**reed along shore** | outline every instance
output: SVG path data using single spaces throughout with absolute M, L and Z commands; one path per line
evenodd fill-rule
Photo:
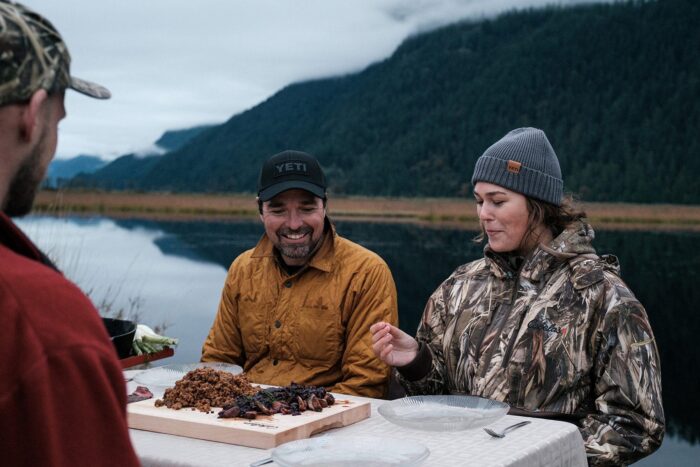
M 44 190 L 39 193 L 35 202 L 33 214 L 63 216 L 73 215 L 86 216 L 98 215 L 119 218 L 138 218 L 172 220 L 231 220 L 258 217 L 257 204 L 254 194 L 202 194 L 52 190 Z M 328 213 L 332 219 L 384 222 L 399 222 L 449 228 L 478 229 L 475 202 L 469 198 L 407 198 L 340 196 L 329 195 Z M 700 231 L 700 205 L 690 205 L 608 203 L 578 203 L 586 212 L 593 227 L 607 229 L 666 230 Z

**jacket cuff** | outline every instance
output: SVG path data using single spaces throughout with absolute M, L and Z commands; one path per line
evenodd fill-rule
M 406 365 L 396 368 L 402 377 L 411 382 L 419 380 L 425 377 L 432 370 L 432 355 L 427 345 L 421 342 L 419 345 L 418 353 L 414 359 Z

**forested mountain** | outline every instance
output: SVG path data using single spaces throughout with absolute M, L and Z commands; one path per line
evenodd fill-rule
M 700 30 L 700 2 L 689 0 L 661 0 L 546 8 L 507 13 L 493 19 L 459 23 L 407 39 L 389 58 L 356 74 L 295 84 L 287 87 L 259 105 L 197 135 L 179 149 L 154 161 L 141 161 L 132 188 L 183 191 L 254 192 L 257 174 L 263 158 L 290 147 L 316 154 L 327 172 L 332 193 L 416 196 L 467 196 L 475 158 L 509 130 L 523 125 L 544 128 L 560 158 L 567 190 L 579 193 L 584 200 L 700 203 Z M 124 180 L 102 178 L 101 184 L 123 188 Z
M 202 125 L 194 127 L 178 130 L 174 130 L 166 131 L 155 143 L 155 145 L 168 151 L 173 151 L 178 149 L 183 146 L 200 133 L 216 125 Z
M 72 187 L 101 187 L 119 190 L 125 190 L 140 189 L 143 185 L 144 178 L 163 156 L 162 154 L 142 155 L 128 154 L 119 157 L 100 169 L 89 172 L 81 173 L 69 182 Z M 166 131 L 154 144 L 159 148 L 166 151 L 175 151 L 179 149 L 200 133 L 213 127 L 213 125 L 204 125 L 186 129 Z
M 80 155 L 75 157 L 67 159 L 55 159 L 49 164 L 44 182 L 44 186 L 53 188 L 62 185 L 81 172 L 88 173 L 92 173 L 106 165 L 108 162 L 96 156 L 86 155 Z

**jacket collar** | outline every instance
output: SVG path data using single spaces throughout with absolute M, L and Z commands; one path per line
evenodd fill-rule
M 332 269 L 336 243 L 336 231 L 334 226 L 327 216 L 324 221 L 324 230 L 319 248 L 313 255 L 310 260 L 305 266 L 310 267 L 329 273 Z M 253 251 L 252 258 L 271 258 L 276 262 L 281 261 L 279 254 L 275 252 L 275 247 L 266 234 L 263 234 Z
M 571 258 L 586 254 L 596 254 L 592 244 L 595 234 L 590 225 L 584 221 L 576 221 L 568 226 L 565 230 L 547 245 L 541 244 L 523 261 L 519 270 L 511 266 L 510 255 L 493 252 L 488 245 L 484 248 L 484 252 L 488 266 L 494 275 L 499 278 L 518 275 L 533 282 L 537 282 L 549 271 Z
M 15 224 L 4 212 L 0 212 L 0 243 L 16 253 L 27 258 L 37 261 L 57 271 L 59 270 L 55 265 Z

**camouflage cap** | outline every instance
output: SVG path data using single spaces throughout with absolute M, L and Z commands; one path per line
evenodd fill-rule
M 0 0 L 0 106 L 8 104 L 27 101 L 39 88 L 51 93 L 70 88 L 88 96 L 100 99 L 108 99 L 112 94 L 103 86 L 70 76 L 70 56 L 66 45 L 55 27 L 46 19 L 22 5 L 4 0 Z

